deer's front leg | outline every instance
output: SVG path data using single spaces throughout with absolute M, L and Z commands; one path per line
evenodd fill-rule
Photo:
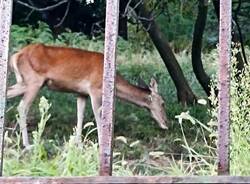
M 94 113 L 95 118 L 97 126 L 98 136 L 98 143 L 100 143 L 101 129 L 101 107 L 102 103 L 101 92 L 99 93 L 95 93 L 95 96 L 94 94 L 90 95 L 91 99 L 92 108 Z
M 77 124 L 76 135 L 76 139 L 77 143 L 81 143 L 82 127 L 83 123 L 84 115 L 86 104 L 87 98 L 84 96 L 78 96 L 77 99 Z

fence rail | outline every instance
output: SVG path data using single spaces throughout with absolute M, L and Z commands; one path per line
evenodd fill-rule
M 112 146 L 114 101 L 113 97 L 115 92 L 115 68 L 116 50 L 117 30 L 118 24 L 119 2 L 118 0 L 107 0 L 107 13 L 105 49 L 105 54 L 104 80 L 102 117 L 101 126 L 99 123 L 100 143 L 100 175 L 112 175 Z M 219 162 L 218 170 L 219 174 L 229 174 L 229 112 L 229 70 L 230 54 L 231 32 L 231 6 L 232 0 L 220 0 L 220 22 L 220 73 L 220 92 L 219 96 L 220 100 L 219 121 L 219 147 L 218 151 L 219 155 Z M 0 177 L 0 184 L 51 184 L 59 184 L 63 183 L 67 184 L 76 183 L 80 184 L 89 183 L 172 183 L 250 183 L 250 177 L 228 176 L 174 177 L 163 176 L 159 177 L 155 176 L 144 177 L 140 176 L 128 177 L 121 177 L 100 176 L 96 177 Z M 2 158 L 4 126 L 4 122 L 6 95 L 6 85 L 9 35 L 10 24 L 12 9 L 12 0 L 0 0 L 0 84 L 0 142 L 0 176 L 2 169 Z
M 149 184 L 158 183 L 164 183 L 168 184 L 173 183 L 229 183 L 227 184 L 236 183 L 250 183 L 250 177 L 236 176 L 203 176 L 183 177 L 153 176 L 141 176 L 127 177 L 105 176 L 99 176 L 95 177 L 4 177 L 0 178 L 0 184 L 63 184 L 83 184 L 96 183 L 103 184 L 107 183 L 111 184 L 118 183 L 130 184 L 135 183 Z

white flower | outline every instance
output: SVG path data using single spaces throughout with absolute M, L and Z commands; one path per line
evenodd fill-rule
M 87 4 L 94 3 L 94 0 L 86 0 L 86 2 Z

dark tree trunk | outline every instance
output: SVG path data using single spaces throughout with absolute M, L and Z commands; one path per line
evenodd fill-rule
M 197 79 L 205 91 L 208 96 L 210 96 L 211 92 L 210 83 L 210 78 L 206 73 L 203 67 L 201 56 L 202 46 L 202 40 L 204 31 L 206 24 L 207 15 L 208 5 L 208 0 L 199 0 L 198 11 L 198 15 L 195 23 L 193 36 L 192 51 L 192 63 L 193 69 Z
M 143 26 L 147 31 L 154 44 L 162 58 L 164 63 L 170 74 L 171 78 L 172 78 L 177 90 L 177 96 L 179 101 L 184 104 L 191 104 L 195 102 L 196 98 L 185 77 L 171 49 L 167 40 L 156 23 L 152 17 L 151 13 L 148 11 L 143 3 L 138 4 L 139 0 L 133 0 L 130 5 L 133 7 L 135 7 L 135 11 L 139 17 L 143 17 L 144 18 L 140 20 Z
M 127 5 L 126 1 L 122 0 L 120 0 L 120 7 L 119 22 L 119 37 L 120 35 L 123 39 L 128 40 L 128 33 L 127 20 L 128 18 L 126 14 L 125 13 L 125 12 Z
M 244 62 L 240 52 L 239 51 L 236 55 L 237 61 L 238 61 L 237 66 L 237 68 L 239 71 L 243 69 L 244 67 Z M 213 0 L 213 4 L 215 11 L 216 14 L 219 21 L 220 15 L 220 7 L 219 9 L 220 1 L 218 0 Z M 240 41 L 238 36 L 233 30 L 232 35 L 232 40 L 234 43 L 239 43 Z M 238 45 L 240 44 L 236 44 Z

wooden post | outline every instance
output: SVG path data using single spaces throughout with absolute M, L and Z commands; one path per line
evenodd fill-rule
M 116 46 L 118 33 L 119 13 L 119 0 L 106 0 L 106 17 L 105 36 L 105 40 L 104 63 L 103 85 L 102 106 L 102 113 L 100 129 L 99 141 L 100 149 L 100 168 L 99 173 L 101 176 L 105 176 L 112 175 L 112 149 L 113 129 L 114 115 L 113 117 L 114 109 L 115 82 L 116 64 Z
M 4 139 L 4 130 L 5 114 L 6 98 L 6 94 L 7 74 L 7 64 L 8 60 L 9 44 L 9 35 L 11 22 L 12 12 L 12 0 L 0 0 L 0 87 L 0 138 L 0 167 L 0 174 L 2 177 L 3 161 L 3 151 L 4 143 L 3 145 Z
M 232 0 L 220 0 L 220 20 L 219 43 L 219 115 L 218 113 L 219 119 L 218 129 L 219 133 L 218 146 L 218 175 L 229 175 L 229 161 L 230 161 L 229 157 L 230 129 L 230 70 L 231 48 L 231 33 L 232 11 Z

